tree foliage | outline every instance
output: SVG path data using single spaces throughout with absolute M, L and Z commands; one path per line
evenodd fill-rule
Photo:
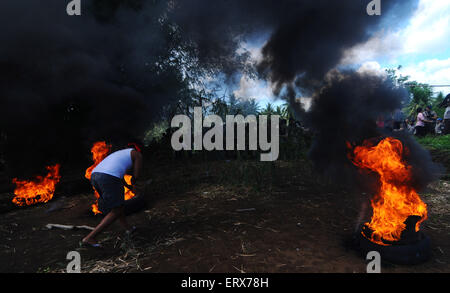
M 438 108 L 439 104 L 443 102 L 444 97 L 442 93 L 439 93 L 436 98 L 432 87 L 428 84 L 415 81 L 410 81 L 410 76 L 403 76 L 397 72 L 403 67 L 400 66 L 396 69 L 387 69 L 386 72 L 388 76 L 393 82 L 395 86 L 402 87 L 406 88 L 409 94 L 409 98 L 403 110 L 408 118 L 415 119 L 416 114 L 419 107 L 423 109 L 428 106 L 432 106 L 438 115 L 442 117 L 442 109 Z

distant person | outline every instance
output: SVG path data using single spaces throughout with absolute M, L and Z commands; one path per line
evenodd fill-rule
M 425 122 L 426 123 L 432 122 L 430 120 L 426 119 L 422 109 L 420 106 L 417 110 L 417 116 L 415 128 L 416 132 L 415 135 L 421 137 L 426 136 L 427 132 L 426 126 Z
M 438 116 L 436 112 L 434 110 L 433 112 L 432 106 L 428 105 L 430 106 L 427 106 L 424 112 L 425 117 L 429 120 L 433 121 L 437 120 Z
M 99 209 L 105 216 L 94 230 L 82 240 L 81 245 L 89 245 L 93 247 L 101 247 L 94 238 L 118 219 L 124 228 L 130 233 L 136 228 L 129 226 L 124 213 L 124 205 L 125 201 L 124 194 L 124 186 L 134 191 L 135 181 L 141 177 L 143 160 L 141 152 L 141 145 L 132 142 L 127 148 L 114 152 L 108 156 L 93 169 L 91 177 L 91 183 L 99 195 L 98 204 Z M 127 185 L 123 178 L 127 174 L 132 175 L 131 186 Z
M 433 112 L 432 106 L 428 105 L 423 113 L 428 122 L 425 122 L 427 135 L 429 133 L 434 133 L 435 131 L 435 124 L 438 117 L 437 113 L 434 110 Z
M 445 125 L 442 118 L 438 118 L 436 123 L 435 130 L 435 134 L 440 135 L 442 135 L 444 133 L 445 129 Z
M 402 131 L 405 127 L 405 119 L 402 110 L 398 109 L 394 112 L 393 117 L 393 130 L 396 131 Z
M 445 127 L 444 134 L 450 134 L 450 93 L 446 98 L 447 103 L 445 112 L 444 117 L 444 123 Z
M 413 135 L 415 134 L 415 129 L 414 122 L 407 119 L 405 120 L 406 128 L 407 132 Z

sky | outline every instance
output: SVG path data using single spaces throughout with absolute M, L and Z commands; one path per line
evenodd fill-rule
M 404 76 L 410 76 L 410 80 L 436 85 L 450 85 L 450 0 L 419 0 L 418 8 L 411 18 L 400 28 L 394 30 L 386 23 L 366 42 L 349 49 L 345 54 L 340 65 L 355 67 L 361 70 L 369 70 L 381 72 L 388 68 L 397 68 L 401 65 L 399 73 Z M 243 75 L 234 93 L 237 97 L 242 99 L 255 98 L 263 108 L 269 102 L 279 105 L 285 103 L 273 97 L 270 85 L 263 81 L 252 80 Z M 243 44 L 244 48 L 250 51 L 254 60 L 261 58 L 260 51 L 265 43 L 260 41 L 249 44 Z M 436 93 L 441 91 L 446 95 L 450 93 L 450 87 L 435 88 Z

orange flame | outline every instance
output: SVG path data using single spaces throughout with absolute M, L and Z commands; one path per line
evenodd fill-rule
M 95 163 L 87 169 L 85 173 L 85 178 L 89 180 L 91 179 L 92 172 L 95 167 L 104 159 L 107 157 L 111 149 L 111 145 L 106 144 L 106 142 L 102 141 L 104 142 L 95 142 L 91 150 L 93 162 Z M 97 191 L 94 188 L 94 193 L 96 198 L 96 202 L 91 206 L 92 208 L 93 213 L 96 215 L 101 213 L 98 208 L 98 198 L 100 197 Z
M 89 180 L 91 179 L 91 175 L 93 170 L 102 160 L 106 158 L 111 150 L 111 145 L 106 144 L 106 142 L 95 142 L 91 150 L 93 162 L 95 163 L 87 169 L 85 173 L 85 178 Z
M 363 146 L 356 147 L 353 152 L 355 156 L 351 159 L 356 166 L 374 171 L 379 175 L 379 179 L 381 184 L 379 192 L 375 195 L 371 202 L 373 210 L 373 215 L 370 223 L 365 223 L 373 232 L 370 240 L 375 243 L 386 246 L 388 245 L 383 240 L 395 242 L 400 240 L 402 232 L 406 227 L 405 222 L 409 216 L 418 216 L 422 218 L 416 225 L 416 233 L 420 228 L 420 224 L 427 219 L 427 206 L 420 198 L 416 191 L 412 188 L 410 183 L 411 177 L 411 167 L 406 165 L 403 160 L 404 150 L 402 143 L 398 140 L 393 138 L 386 138 L 376 146 L 371 146 L 369 142 L 365 142 Z
M 106 142 L 96 142 L 93 146 L 91 150 L 93 160 L 94 164 L 86 170 L 85 177 L 90 180 L 93 170 L 102 160 L 106 158 L 111 150 L 111 145 L 106 144 Z M 92 210 L 95 215 L 102 214 L 98 207 L 98 198 L 100 197 L 97 191 L 94 189 L 96 199 L 96 203 L 91 206 Z M 131 190 L 124 186 L 124 200 L 128 200 L 136 196 Z M 123 177 L 127 184 L 131 185 L 132 176 L 126 175 Z
M 48 173 L 45 177 L 41 176 L 38 176 L 34 179 L 29 181 L 25 180 L 19 180 L 15 177 L 12 181 L 16 186 L 14 192 L 15 196 L 12 201 L 15 205 L 22 206 L 31 205 L 39 203 L 45 203 L 51 200 L 54 194 L 56 185 L 59 181 L 61 177 L 59 174 L 60 167 L 59 163 L 55 165 L 46 167 Z
M 125 200 L 133 199 L 132 198 L 136 196 L 135 195 L 131 190 L 126 187 L 124 187 Z M 132 177 L 131 175 L 125 175 L 124 178 L 127 184 L 131 185 L 131 181 Z

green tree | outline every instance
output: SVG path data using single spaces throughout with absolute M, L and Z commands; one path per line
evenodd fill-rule
M 275 111 L 275 115 L 277 115 L 281 117 L 283 114 L 283 110 L 281 106 L 277 106 Z
M 225 120 L 225 116 L 229 114 L 229 106 L 226 101 L 224 97 L 219 97 L 212 102 L 211 112 L 216 115 L 220 116 L 223 120 Z
M 292 118 L 294 118 L 294 110 L 292 109 L 292 105 L 289 103 L 285 103 L 282 107 L 282 113 L 281 117 L 286 120 L 288 121 Z
M 398 71 L 403 67 L 401 65 L 394 69 L 387 69 L 386 72 L 388 76 L 392 81 L 395 86 L 400 87 L 405 87 L 409 94 L 409 98 L 403 111 L 410 119 L 415 119 L 417 114 L 417 110 L 419 107 L 424 108 L 429 105 L 433 105 L 433 90 L 431 86 L 427 84 L 416 82 L 418 81 L 409 81 L 410 77 L 401 75 Z
M 411 81 L 404 84 L 410 94 L 410 99 L 407 105 L 404 110 L 405 114 L 410 117 L 415 117 L 419 107 L 425 109 L 426 106 L 431 105 L 432 101 L 433 94 L 433 90 L 430 85 L 426 84 L 422 84 L 415 81 Z
M 405 83 L 409 80 L 410 77 L 408 76 L 404 76 L 400 74 L 398 74 L 398 71 L 403 67 L 400 65 L 396 68 L 398 69 L 387 69 L 385 70 L 388 76 L 393 82 L 395 86 L 399 87 L 403 87 Z
M 445 108 L 441 107 L 440 106 L 444 100 L 445 98 L 443 92 L 439 92 L 437 96 L 436 97 L 432 99 L 432 103 L 431 104 L 433 108 L 433 110 L 437 113 L 438 117 L 443 118 L 445 112 Z
M 260 115 L 268 115 L 266 116 L 276 115 L 276 110 L 271 103 L 268 103 L 264 109 L 260 112 Z

